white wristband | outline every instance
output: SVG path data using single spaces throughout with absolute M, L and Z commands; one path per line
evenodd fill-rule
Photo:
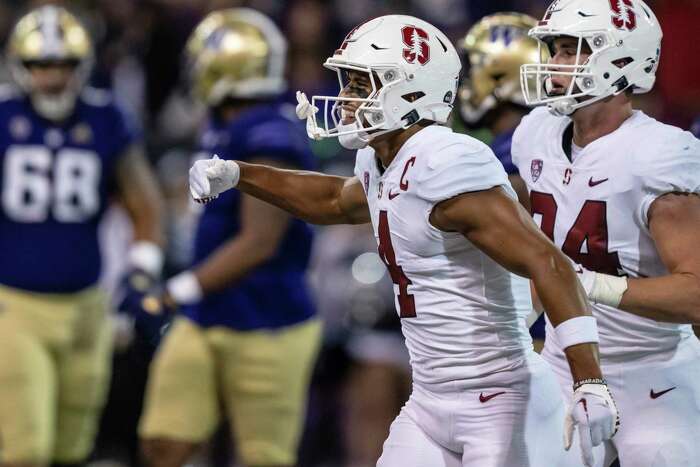
M 571 346 L 584 343 L 598 343 L 599 339 L 596 319 L 591 316 L 582 316 L 569 319 L 561 323 L 554 329 L 557 341 L 559 342 L 561 348 L 565 349 Z
M 128 253 L 128 261 L 130 266 L 136 268 L 140 269 L 154 276 L 159 276 L 161 272 L 164 260 L 162 251 L 160 247 L 154 243 L 149 241 L 138 241 L 133 243 Z
M 591 290 L 589 294 L 589 299 L 594 302 L 618 308 L 624 294 L 628 287 L 628 282 L 626 277 L 619 277 L 601 273 L 596 273 Z
M 171 298 L 177 303 L 187 305 L 197 303 L 202 299 L 203 293 L 200 285 L 194 273 L 190 271 L 185 271 L 168 280 L 166 284 L 166 289 Z

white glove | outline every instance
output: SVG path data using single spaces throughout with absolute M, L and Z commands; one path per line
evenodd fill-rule
M 600 303 L 618 308 L 623 296 L 629 285 L 626 278 L 591 271 L 579 264 L 574 264 L 574 268 L 589 300 L 594 303 Z
M 319 110 L 317 107 L 312 105 L 305 94 L 300 91 L 296 91 L 296 97 L 297 101 L 296 112 L 297 117 L 302 120 L 306 119 L 306 125 L 307 135 L 312 139 L 317 140 L 321 139 L 321 130 L 315 125 L 314 116 Z
M 195 201 L 202 203 L 206 203 L 218 197 L 223 192 L 236 186 L 240 177 L 240 167 L 236 162 L 221 159 L 216 155 L 211 159 L 199 160 L 195 162 L 189 172 L 189 178 L 190 192 Z
M 619 412 L 606 384 L 583 384 L 573 394 L 572 404 L 567 410 L 564 429 L 564 447 L 568 451 L 572 444 L 574 429 L 578 428 L 582 458 L 585 465 L 590 467 L 594 465 L 593 447 L 613 437 L 619 428 Z
M 304 92 L 298 91 L 296 93 L 297 104 L 296 109 L 296 114 L 299 119 L 304 120 L 308 118 L 318 112 L 318 108 L 312 105 L 311 104 Z

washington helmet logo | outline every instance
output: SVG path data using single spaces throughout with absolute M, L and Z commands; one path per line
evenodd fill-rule
M 633 7 L 632 0 L 610 0 L 610 5 L 613 13 L 612 18 L 612 24 L 618 29 L 631 31 L 636 28 L 636 14 Z
M 543 167 L 543 160 L 541 159 L 534 159 L 531 163 L 531 174 L 533 182 L 537 182 L 541 175 Z
M 409 64 L 413 64 L 417 61 L 421 65 L 425 65 L 430 59 L 430 48 L 428 43 L 429 37 L 427 33 L 423 30 L 414 26 L 404 26 L 401 31 L 404 45 L 407 47 L 403 49 L 403 57 Z

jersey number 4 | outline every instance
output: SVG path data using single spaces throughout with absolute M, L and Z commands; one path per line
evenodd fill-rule
M 593 271 L 619 276 L 622 270 L 617 252 L 608 252 L 608 246 L 607 205 L 605 201 L 586 200 L 573 225 L 567 234 L 561 248 L 563 252 L 577 263 Z M 541 215 L 541 230 L 554 242 L 555 224 L 558 206 L 553 195 L 546 193 L 532 191 L 530 196 L 532 213 Z
M 412 284 L 411 280 L 406 276 L 401 266 L 397 265 L 395 252 L 392 244 L 387 211 L 380 211 L 379 216 L 378 235 L 379 239 L 378 252 L 380 257 L 387 267 L 393 283 L 398 286 L 399 294 L 398 292 L 399 314 L 400 318 L 409 318 L 416 317 L 415 303 L 414 296 L 408 293 L 408 286 Z
M 58 222 L 82 222 L 88 219 L 99 210 L 99 184 L 101 173 L 101 161 L 95 152 L 71 148 L 62 148 L 54 154 L 44 146 L 10 146 L 4 158 L 2 198 L 2 205 L 7 216 L 16 222 L 37 223 L 46 221 L 50 212 Z

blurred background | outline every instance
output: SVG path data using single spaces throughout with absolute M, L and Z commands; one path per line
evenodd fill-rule
M 262 0 L 243 2 L 219 0 L 76 0 L 60 2 L 5 0 L 0 1 L 0 37 L 4 42 L 16 18 L 31 8 L 48 3 L 62 4 L 79 15 L 91 31 L 97 47 L 97 63 L 91 85 L 112 90 L 121 104 L 137 117 L 145 133 L 149 157 L 168 205 L 168 245 L 166 278 L 188 266 L 195 214 L 187 188 L 187 173 L 204 113 L 187 94 L 181 52 L 191 29 L 211 10 L 231 6 L 248 6 L 266 13 L 280 25 L 290 43 L 288 67 L 290 103 L 297 88 L 309 94 L 338 94 L 336 75 L 320 66 L 352 27 L 368 18 L 393 13 L 413 14 L 436 25 L 455 41 L 479 18 L 498 11 L 521 11 L 540 18 L 549 2 L 545 0 Z M 368 226 L 318 228 L 310 279 L 324 327 L 324 345 L 314 373 L 299 464 L 305 466 L 365 466 L 378 456 L 389 425 L 410 392 L 410 370 L 393 304 L 392 285 L 376 252 L 376 245 Z M 657 13 L 665 33 L 658 84 L 654 92 L 641 98 L 636 106 L 663 121 L 689 129 L 700 112 L 700 67 L 694 41 L 700 18 L 700 0 L 646 0 Z M 140 465 L 136 451 L 136 423 L 140 414 L 144 382 L 153 349 L 131 338 L 127 325 L 115 344 L 115 370 L 108 406 L 104 414 L 93 465 Z M 105 287 L 112 287 L 122 268 L 120 260 L 130 233 L 124 219 L 116 209 L 105 224 L 107 266 L 104 276 Z M 341 148 L 333 139 L 315 143 L 313 149 L 323 172 L 352 175 L 353 154 Z M 226 466 L 233 450 L 222 433 L 192 465 Z M 5 67 L 1 67 L 0 80 L 8 79 Z

